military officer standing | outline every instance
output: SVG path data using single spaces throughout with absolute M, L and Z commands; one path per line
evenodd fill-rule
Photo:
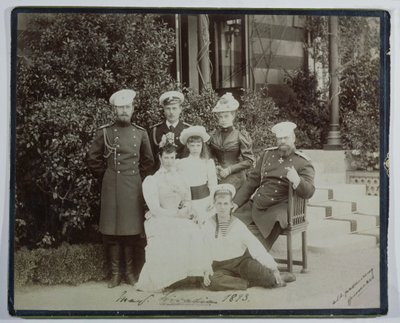
M 133 100 L 136 95 L 135 91 L 125 89 L 114 93 L 109 100 L 115 109 L 116 119 L 115 123 L 102 126 L 98 131 L 94 141 L 87 155 L 88 166 L 94 174 L 102 179 L 100 224 L 99 229 L 103 236 L 109 254 L 111 278 L 107 286 L 111 288 L 120 284 L 121 280 L 120 265 L 124 256 L 125 270 L 125 278 L 128 284 L 134 284 L 144 262 L 144 252 L 145 240 L 143 235 L 144 229 L 144 200 L 142 194 L 142 180 L 152 169 L 154 161 L 147 132 L 130 121 L 134 110 L 133 105 Z
M 291 122 L 281 122 L 272 127 L 271 131 L 276 135 L 277 147 L 266 149 L 256 164 L 255 168 L 251 171 L 246 182 L 242 186 L 236 195 L 234 199 L 236 214 L 246 225 L 254 222 L 266 240 L 266 247 L 269 250 L 283 229 L 287 227 L 287 210 L 288 194 L 289 184 L 293 187 L 297 195 L 305 199 L 311 198 L 315 190 L 314 183 L 314 178 L 315 172 L 309 158 L 295 148 L 295 137 L 294 130 L 297 126 Z
M 162 94 L 159 99 L 160 104 L 164 110 L 165 120 L 151 127 L 149 134 L 155 162 L 155 170 L 159 168 L 159 157 L 158 159 L 159 144 L 163 135 L 168 134 L 174 137 L 174 142 L 177 147 L 177 158 L 182 158 L 183 156 L 184 146 L 179 139 L 182 130 L 190 126 L 190 125 L 180 120 L 180 115 L 182 111 L 182 105 L 184 101 L 184 97 L 182 93 L 177 91 L 169 91 Z

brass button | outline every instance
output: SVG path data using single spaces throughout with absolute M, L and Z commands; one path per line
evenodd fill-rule
M 114 129 L 115 133 L 117 130 L 115 127 Z
M 291 162 L 292 160 L 293 159 L 288 160 Z
M 277 192 L 277 190 L 274 191 Z
M 115 146 L 118 148 L 121 146 L 119 145 Z
M 119 153 L 116 155 L 121 156 L 121 154 Z
M 119 174 L 122 172 L 118 171 L 116 172 Z
M 134 144 L 134 147 L 136 147 L 136 144 Z
M 132 172 L 133 173 L 135 173 L 134 169 Z
M 118 162 L 118 166 L 119 165 L 122 163 Z
M 282 183 L 280 182 L 282 181 L 278 181 L 278 184 Z
M 274 201 L 274 198 L 271 198 L 272 201 Z
M 133 160 L 133 164 L 136 164 L 135 160 L 134 162 Z

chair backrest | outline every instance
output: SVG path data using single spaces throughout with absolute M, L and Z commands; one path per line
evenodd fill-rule
M 306 216 L 307 200 L 302 198 L 298 196 L 291 186 L 289 186 L 288 210 L 288 228 L 294 228 L 297 226 L 306 224 Z

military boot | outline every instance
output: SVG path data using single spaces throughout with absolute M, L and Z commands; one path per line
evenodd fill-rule
M 120 264 L 121 254 L 120 256 L 121 249 L 119 244 L 112 244 L 108 246 L 109 258 L 109 263 L 111 275 L 111 277 L 108 283 L 108 288 L 113 288 L 119 285 L 121 281 Z
M 127 284 L 134 285 L 137 281 L 136 274 L 135 276 L 134 260 L 134 256 L 133 254 L 134 250 L 133 246 L 129 245 L 128 246 L 124 246 L 125 268 L 125 279 Z

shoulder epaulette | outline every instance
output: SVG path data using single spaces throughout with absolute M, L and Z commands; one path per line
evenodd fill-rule
M 141 130 L 146 131 L 145 128 L 142 127 L 137 125 L 138 124 L 132 123 L 133 126 Z
M 186 122 L 182 122 L 183 124 L 189 127 L 192 126 L 192 125 Z
M 277 150 L 279 148 L 277 147 L 268 147 L 270 148 L 266 148 L 265 151 Z
M 110 124 L 106 124 L 99 127 L 98 130 L 100 130 L 111 126 L 115 123 L 108 123 Z
M 296 150 L 295 153 L 297 155 L 302 157 L 308 161 L 311 161 L 311 158 L 307 155 L 301 151 Z
M 153 128 L 161 125 L 164 121 L 162 121 L 150 127 L 151 128 Z

